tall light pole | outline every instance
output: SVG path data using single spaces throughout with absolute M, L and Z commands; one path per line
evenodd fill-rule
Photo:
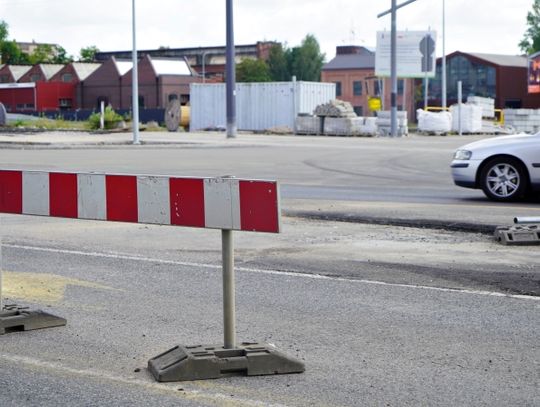
M 442 61 L 441 71 L 442 89 L 441 88 L 442 95 L 442 107 L 444 111 L 447 106 L 447 99 L 446 64 L 445 40 L 445 0 L 442 0 L 442 7 L 443 11 L 442 20 L 442 54 L 443 52 Z
M 226 0 L 226 102 L 227 132 L 227 138 L 232 138 L 236 137 L 237 130 L 236 119 L 236 95 L 235 64 L 234 28 L 233 21 L 233 0 Z
M 138 63 L 136 41 L 136 21 L 135 4 L 135 0 L 132 0 L 132 62 L 133 66 L 132 71 L 132 116 L 133 138 L 133 144 L 140 144 L 139 137 L 139 111 L 138 88 Z

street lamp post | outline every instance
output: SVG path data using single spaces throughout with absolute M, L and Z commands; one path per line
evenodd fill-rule
M 135 0 L 132 0 L 132 62 L 133 66 L 132 71 L 132 116 L 133 138 L 133 144 L 140 144 L 139 137 L 139 111 L 138 88 L 138 61 L 137 57 L 136 36 L 136 23 L 135 4 Z
M 227 138 L 235 138 L 237 133 L 236 116 L 236 95 L 235 62 L 234 28 L 233 21 L 233 0 L 226 0 L 226 105 L 227 127 Z

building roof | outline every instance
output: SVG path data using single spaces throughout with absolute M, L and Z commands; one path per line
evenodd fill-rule
M 462 53 L 465 54 L 470 55 L 476 58 L 481 59 L 494 64 L 502 66 L 519 67 L 527 67 L 527 57 L 523 56 L 515 55 L 502 55 L 496 54 L 474 53 Z
M 77 62 L 73 62 L 72 64 L 73 68 L 77 75 L 80 81 L 84 80 L 92 73 L 98 68 L 102 65 L 99 63 L 91 63 Z
M 120 75 L 121 76 L 122 76 L 132 69 L 133 66 L 132 61 L 120 60 L 118 60 L 114 59 L 114 62 L 117 68 Z
M 66 65 L 58 64 L 39 64 L 39 65 L 45 76 L 46 80 L 48 80 L 63 68 Z
M 186 75 L 191 76 L 192 72 L 189 67 L 185 59 L 179 59 L 175 60 L 171 59 L 155 59 L 151 58 L 150 60 L 155 71 L 157 76 L 164 75 Z
M 329 62 L 323 66 L 322 70 L 337 70 L 360 69 L 375 69 L 375 53 L 372 54 L 348 54 L 338 55 Z
M 7 66 L 11 73 L 13 77 L 15 82 L 17 81 L 33 67 L 30 65 L 7 65 Z

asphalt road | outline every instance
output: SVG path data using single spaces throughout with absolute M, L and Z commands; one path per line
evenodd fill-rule
M 439 276 L 435 281 L 427 276 L 422 285 L 411 276 L 423 272 L 408 266 L 423 258 L 424 267 L 437 267 L 440 262 L 450 262 L 436 242 L 446 238 L 447 257 L 460 255 L 474 264 L 475 253 L 464 254 L 466 245 L 478 245 L 496 251 L 479 237 L 426 235 L 406 229 L 390 233 L 375 226 L 366 232 L 359 225 L 287 219 L 283 237 L 237 233 L 237 305 L 238 339 L 244 341 L 265 341 L 306 362 L 307 372 L 298 375 L 221 379 L 217 381 L 156 384 L 145 368 L 148 359 L 178 344 L 221 343 L 222 335 L 219 231 L 81 221 L 5 216 L 2 221 L 4 233 L 3 256 L 8 300 L 45 309 L 69 319 L 66 327 L 0 336 L 0 406 L 154 405 L 241 406 L 274 405 L 305 406 L 414 405 L 538 405 L 540 297 L 510 293 L 493 286 Z M 402 266 L 389 271 L 373 260 L 384 256 L 389 264 L 399 255 L 403 256 Z M 362 232 L 371 235 L 371 254 L 363 251 Z M 323 249 L 327 261 L 314 267 Z M 353 264 L 339 257 L 344 253 L 357 262 Z M 296 268 L 290 268 L 292 254 L 296 260 Z M 523 263 L 519 274 L 531 270 Z M 383 245 L 389 254 L 377 253 Z M 528 257 L 538 263 L 538 253 Z M 411 255 L 423 249 L 431 253 Z M 316 232 L 327 229 L 326 237 Z M 432 241 L 428 247 L 420 239 Z M 502 259 L 508 252 L 498 252 Z
M 29 146 L 0 150 L 2 167 L 210 176 L 230 174 L 252 178 L 275 178 L 281 182 L 285 215 L 282 235 L 236 233 L 238 340 L 265 341 L 306 362 L 306 372 L 298 375 L 222 379 L 214 381 L 156 384 L 145 368 L 148 359 L 177 344 L 221 343 L 222 339 L 220 248 L 219 231 L 6 215 L 1 216 L 5 293 L 10 302 L 48 310 L 69 319 L 67 327 L 0 335 L 0 406 L 171 406 L 303 406 L 540 405 L 540 251 L 537 246 L 500 246 L 487 234 L 451 229 L 459 221 L 487 226 L 520 215 L 538 216 L 540 208 L 536 201 L 508 205 L 492 204 L 478 192 L 453 187 L 447 167 L 452 151 L 464 141 L 458 138 L 361 139 L 248 136 L 229 142 L 216 135 L 183 135 L 179 145 L 113 146 Z M 369 224 L 374 219 L 410 221 L 407 227 Z M 441 228 L 422 226 L 439 219 Z

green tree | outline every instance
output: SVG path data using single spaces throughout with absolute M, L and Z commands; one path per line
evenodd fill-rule
M 267 61 L 270 76 L 273 81 L 289 81 L 291 78 L 291 76 L 286 54 L 286 49 L 280 44 L 275 44 L 270 48 L 269 53 L 269 57 Z
M 0 44 L 5 41 L 7 40 L 8 34 L 8 25 L 4 20 L 0 20 Z
M 527 28 L 525 32 L 522 40 L 519 44 L 520 49 L 524 52 L 528 54 L 532 54 L 540 50 L 540 0 L 534 0 L 531 11 L 527 15 Z
M 268 82 L 272 80 L 269 72 L 269 68 L 265 61 L 257 59 L 244 59 L 242 62 L 236 65 L 236 78 L 238 82 Z
M 296 76 L 298 80 L 311 81 L 320 81 L 320 76 L 325 57 L 321 52 L 319 44 L 316 38 L 312 34 L 308 34 L 303 40 L 300 46 L 293 49 L 290 56 L 291 73 Z
M 22 52 L 20 48 L 15 41 L 3 41 L 0 45 L 0 52 L 2 63 L 9 64 L 26 64 L 30 63 L 29 59 L 27 54 Z
M 34 51 L 29 56 L 29 60 L 31 64 L 50 63 L 54 62 L 55 55 L 55 51 L 52 45 L 48 44 L 39 44 Z
M 90 46 L 82 48 L 81 47 L 79 61 L 84 62 L 93 62 L 95 59 L 95 54 L 100 51 L 99 50 L 96 46 Z
M 67 55 L 67 51 L 61 46 L 57 46 L 56 49 L 56 55 L 53 59 L 53 63 L 60 64 L 69 64 L 67 63 L 73 62 L 73 57 Z

